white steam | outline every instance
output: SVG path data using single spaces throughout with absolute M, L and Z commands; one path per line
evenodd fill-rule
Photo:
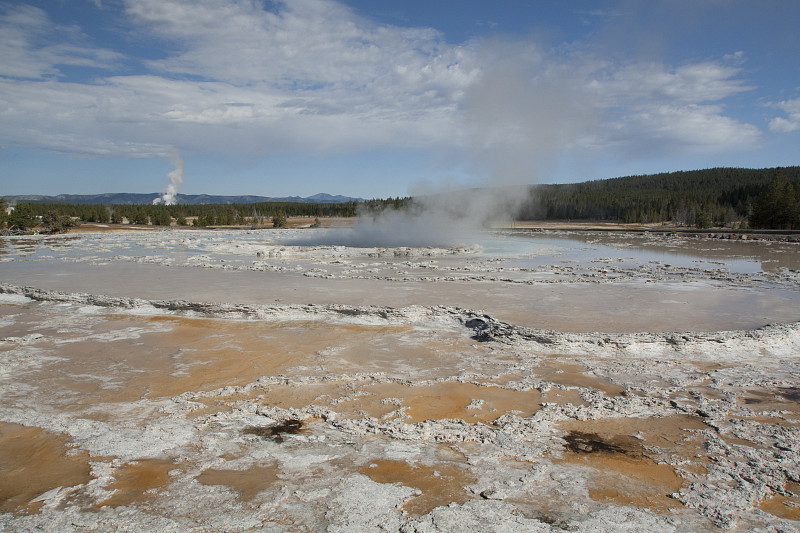
M 489 65 L 471 85 L 459 101 L 460 121 L 460 138 L 464 140 L 464 153 L 476 182 L 469 185 L 452 181 L 445 185 L 416 186 L 409 192 L 414 198 L 414 208 L 406 211 L 387 211 L 377 215 L 363 214 L 351 230 L 332 231 L 319 236 L 316 243 L 355 246 L 430 246 L 467 245 L 474 241 L 474 235 L 488 224 L 511 221 L 523 203 L 529 199 L 529 188 L 553 170 L 564 151 L 579 144 L 587 144 L 602 122 L 585 80 L 590 72 L 579 60 L 549 61 L 549 56 L 533 45 L 495 41 L 482 43 L 480 64 Z
M 503 195 L 492 189 L 472 189 L 452 190 L 445 193 L 421 189 L 407 209 L 388 209 L 378 212 L 362 212 L 352 228 L 336 228 L 289 240 L 286 244 L 299 245 L 333 245 L 357 247 L 468 247 L 475 243 L 479 232 L 489 224 L 499 220 L 514 209 L 516 198 L 527 195 L 527 188 L 514 188 L 517 194 L 512 194 L 509 188 L 503 188 Z
M 601 124 L 601 117 L 594 103 L 595 98 L 587 89 L 587 78 L 592 71 L 579 60 L 565 59 L 559 63 L 552 61 L 535 46 L 522 43 L 493 42 L 486 45 L 482 50 L 481 64 L 490 65 L 466 93 L 462 104 L 464 129 L 468 138 L 469 159 L 475 175 L 495 186 L 535 184 L 553 170 L 564 151 L 578 144 L 585 145 Z
M 452 222 L 458 218 L 443 210 L 431 209 L 416 198 L 414 204 L 406 210 L 387 209 L 376 213 L 361 213 L 353 228 L 335 228 L 306 237 L 291 239 L 288 243 L 294 245 L 334 245 L 354 247 L 447 247 L 459 245 L 467 245 L 472 239 L 466 225 Z
M 170 182 L 161 196 L 153 200 L 154 205 L 160 204 L 169 205 L 174 205 L 176 201 L 177 192 L 183 180 L 183 164 L 182 159 L 176 151 L 172 151 L 168 157 L 169 161 L 175 168 L 166 175 Z

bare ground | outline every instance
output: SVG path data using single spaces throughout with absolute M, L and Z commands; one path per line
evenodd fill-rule
M 0 288 L 0 469 L 3 479 L 1 527 L 11 530 L 253 531 L 257 530 L 410 531 L 506 530 L 511 531 L 794 531 L 800 518 L 800 327 L 792 319 L 754 328 L 708 328 L 716 322 L 696 311 L 696 328 L 640 328 L 632 316 L 655 317 L 683 292 L 706 299 L 742 295 L 740 306 L 785 294 L 789 319 L 798 283 L 790 268 L 736 275 L 711 268 L 622 264 L 612 257 L 580 265 L 547 261 L 547 268 L 522 271 L 462 252 L 452 261 L 445 252 L 390 250 L 307 249 L 231 240 L 208 231 L 209 241 L 178 264 L 165 252 L 149 236 L 117 251 L 115 241 L 8 241 L 1 264 L 6 282 Z M 620 301 L 618 320 L 627 308 L 636 308 L 619 328 L 542 328 L 519 301 L 543 302 L 567 286 L 576 292 L 568 307 L 590 325 L 613 324 L 596 292 Z M 775 256 L 792 266 L 796 249 L 754 242 L 765 250 L 764 265 Z M 672 290 L 635 307 L 642 287 Z M 117 276 L 117 290 L 101 281 L 102 272 Z M 766 306 L 766 317 L 776 318 L 777 306 Z M 236 264 L 236 250 L 253 260 Z M 69 264 L 85 272 L 71 279 Z M 352 302 L 355 287 L 365 291 Z M 733 323 L 737 313 L 718 323 Z

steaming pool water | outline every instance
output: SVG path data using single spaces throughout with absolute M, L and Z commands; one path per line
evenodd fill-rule
M 519 231 L 476 234 L 454 247 L 462 255 L 474 255 L 483 259 L 498 259 L 528 267 L 537 267 L 559 262 L 583 264 L 608 258 L 633 264 L 661 262 L 683 267 L 708 266 L 727 269 L 739 273 L 752 273 L 775 270 L 769 263 L 777 262 L 786 269 L 800 269 L 800 261 L 792 248 L 775 243 L 766 250 L 751 242 L 734 241 L 709 243 L 688 241 L 684 238 L 672 236 L 672 241 L 659 235 L 613 234 L 600 235 L 565 233 L 559 236 Z M 0 243 L 0 257 L 6 262 L 16 259 L 40 260 L 44 259 L 89 260 L 146 256 L 156 250 L 183 265 L 189 256 L 208 255 L 209 259 L 239 261 L 248 265 L 253 258 L 251 252 L 262 245 L 288 247 L 296 254 L 305 248 L 307 256 L 329 255 L 344 257 L 374 257 L 377 250 L 384 250 L 380 257 L 387 257 L 386 248 L 325 245 L 292 246 L 292 242 L 308 240 L 309 230 L 199 231 L 150 230 L 139 233 L 66 235 L 45 237 L 23 237 L 9 238 Z M 344 230 L 314 230 L 320 243 L 330 240 L 326 233 Z M 406 248 L 415 256 L 426 256 L 426 247 Z M 431 255 L 443 255 L 432 247 L 427 247 Z
M 797 319 L 798 293 L 796 289 L 800 262 L 796 244 L 704 241 L 654 235 L 491 233 L 478 234 L 462 245 L 446 248 L 424 247 L 367 248 L 332 245 L 292 245 L 298 238 L 316 234 L 320 243 L 329 240 L 325 230 L 269 231 L 154 231 L 119 234 L 96 234 L 8 239 L 0 251 L 4 282 L 72 292 L 98 292 L 109 295 L 245 303 L 333 303 L 394 306 L 447 304 L 485 311 L 504 320 L 531 327 L 572 331 L 707 331 L 761 327 L 772 322 L 791 322 Z
M 134 232 L 3 238 L 0 242 L 0 479 L 0 529 L 188 531 L 384 530 L 635 531 L 797 530 L 800 520 L 800 244 L 732 241 L 674 235 L 574 232 L 487 232 L 450 247 L 361 247 L 334 245 L 326 230 L 261 230 L 257 231 L 145 230 Z

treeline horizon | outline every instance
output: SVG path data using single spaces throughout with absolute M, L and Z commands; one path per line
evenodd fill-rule
M 800 229 L 800 166 L 754 169 L 718 167 L 709 169 L 621 177 L 570 184 L 536 185 L 529 188 L 528 197 L 511 217 L 517 220 L 589 220 L 647 224 L 658 223 L 701 228 L 713 227 L 779 229 Z M 21 204 L 27 214 L 52 220 L 68 218 L 85 222 L 166 225 L 176 223 L 201 227 L 239 225 L 263 226 L 286 217 L 354 217 L 361 214 L 389 209 L 406 209 L 415 203 L 411 196 L 340 203 L 265 202 L 213 204 L 97 204 L 29 201 Z
M 362 202 L 326 203 L 270 202 L 210 204 L 105 204 L 31 201 L 18 203 L 17 207 L 25 205 L 25 210 L 37 217 L 52 215 L 60 217 L 76 218 L 83 222 L 152 225 L 169 225 L 174 221 L 179 225 L 192 225 L 197 227 L 251 225 L 269 225 L 274 219 L 283 220 L 287 217 L 308 217 L 312 218 L 339 217 L 354 217 L 365 211 L 378 211 L 388 208 L 400 209 L 409 203 L 409 198 L 370 199 Z
M 800 166 L 753 169 L 720 167 L 708 169 L 622 177 L 571 184 L 539 185 L 531 187 L 528 198 L 516 214 L 517 220 L 581 220 L 614 221 L 626 223 L 671 223 L 677 226 L 800 229 Z

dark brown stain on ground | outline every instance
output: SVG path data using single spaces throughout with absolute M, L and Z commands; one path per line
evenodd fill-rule
M 255 435 L 272 440 L 278 443 L 284 442 L 284 435 L 291 434 L 297 434 L 303 431 L 304 427 L 304 420 L 294 419 L 288 419 L 284 421 L 268 427 L 252 426 L 246 427 L 243 431 L 244 434 Z
M 787 400 L 795 402 L 800 402 L 800 387 L 778 387 L 778 394 Z
M 641 446 L 637 439 L 631 436 L 616 436 L 610 439 L 606 439 L 595 433 L 591 433 L 576 431 L 570 431 L 565 438 L 569 450 L 578 454 L 601 453 L 623 454 L 633 457 L 642 457 Z

